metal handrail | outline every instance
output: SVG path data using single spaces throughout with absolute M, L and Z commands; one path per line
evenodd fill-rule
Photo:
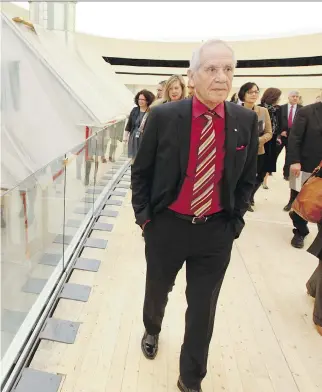
M 17 189 L 23 184 L 32 178 L 37 177 L 37 175 L 42 173 L 44 169 L 45 169 L 58 159 L 61 158 L 64 164 L 65 165 L 71 162 L 67 157 L 67 162 L 65 157 L 72 153 L 74 155 L 79 155 L 91 140 L 102 132 L 106 131 L 111 125 L 116 124 L 123 121 L 128 117 L 122 115 L 122 118 L 113 119 L 108 122 L 98 131 L 94 131 L 92 135 L 88 137 L 85 141 L 77 144 L 72 148 L 69 149 L 69 150 L 48 163 L 21 181 L 13 187 L 4 191 L 1 195 L 1 197 L 6 196 Z M 53 181 L 59 176 L 59 171 L 53 174 Z M 84 145 L 80 150 L 75 153 L 73 151 L 78 147 L 82 145 Z M 86 125 L 91 127 L 93 125 Z

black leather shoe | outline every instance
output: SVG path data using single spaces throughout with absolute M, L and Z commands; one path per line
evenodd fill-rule
M 145 330 L 141 343 L 141 348 L 143 353 L 146 358 L 151 360 L 155 359 L 156 356 L 158 352 L 158 345 L 159 335 L 149 335 Z
M 292 204 L 293 203 L 288 203 L 283 209 L 284 211 L 289 212 L 291 210 Z
M 291 241 L 291 245 L 296 248 L 300 249 L 304 247 L 304 237 L 300 235 L 297 233 L 295 233 Z
M 183 382 L 181 378 L 182 377 L 179 377 L 177 385 L 180 391 L 183 392 L 202 392 L 202 391 L 201 387 L 200 389 L 194 389 L 186 387 Z

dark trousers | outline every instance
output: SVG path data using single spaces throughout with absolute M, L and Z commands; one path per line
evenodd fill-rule
M 186 295 L 188 306 L 185 317 L 185 334 L 180 357 L 180 375 L 186 387 L 199 390 L 202 379 L 206 376 L 209 345 L 212 337 L 217 301 L 221 287 L 230 259 L 232 246 L 235 235 L 232 225 L 226 214 L 220 213 L 204 224 L 196 225 L 179 218 L 171 210 L 166 210 L 154 218 L 145 228 L 146 257 L 147 265 L 146 287 L 143 313 L 144 323 L 147 333 L 153 335 L 160 333 L 169 293 L 172 289 L 178 272 L 186 261 L 186 278 L 187 282 Z
M 320 260 L 318 266 L 308 281 L 306 285 L 308 292 L 311 296 L 315 298 L 315 301 L 313 315 L 313 320 L 316 325 L 322 326 L 322 260 Z
M 283 169 L 283 173 L 284 177 L 289 177 L 290 173 L 290 166 L 287 162 L 287 158 L 288 142 L 288 137 L 283 137 L 282 135 L 281 140 L 281 145 L 277 144 L 276 151 L 276 161 L 285 146 L 285 161 Z
M 251 195 L 250 201 L 253 202 L 255 194 L 260 187 L 263 182 L 265 177 L 267 173 L 262 169 L 264 169 L 265 161 L 265 154 L 260 154 L 262 155 L 258 155 L 257 160 L 257 171 L 255 183 L 253 191 Z
M 292 189 L 290 189 L 290 193 L 289 200 L 287 204 L 288 207 L 289 205 L 290 209 L 292 205 L 296 198 L 299 193 L 299 192 Z
M 308 223 L 307 221 L 303 219 L 303 218 L 293 211 L 292 210 L 289 214 L 292 220 L 293 224 L 294 227 L 293 232 L 295 235 L 297 233 L 303 237 L 305 237 L 309 234 Z
M 290 204 L 290 205 L 294 203 L 292 202 L 294 202 L 296 198 L 299 193 L 299 192 L 293 189 L 290 189 L 290 196 L 288 204 Z
M 320 240 L 318 236 L 308 250 L 311 253 L 319 257 L 320 258 L 319 263 L 317 267 L 312 275 L 306 284 L 307 290 L 310 295 L 315 298 L 315 301 L 313 315 L 313 320 L 316 325 L 322 326 L 322 258 L 321 260 L 322 254 Z M 322 230 L 322 223 L 318 224 L 318 228 L 319 234 Z

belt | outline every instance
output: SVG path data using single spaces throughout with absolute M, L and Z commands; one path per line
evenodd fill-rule
M 174 215 L 178 218 L 185 220 L 197 225 L 200 224 L 205 224 L 205 223 L 213 218 L 223 214 L 224 212 L 225 211 L 220 211 L 217 213 L 211 215 L 200 217 L 199 217 L 188 215 L 181 214 L 173 211 Z

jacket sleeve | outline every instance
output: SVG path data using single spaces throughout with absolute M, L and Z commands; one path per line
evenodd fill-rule
M 245 224 L 243 217 L 248 209 L 250 197 L 252 192 L 254 188 L 257 170 L 258 139 L 258 116 L 254 113 L 254 115 L 252 124 L 250 124 L 251 128 L 251 135 L 250 142 L 248 148 L 247 156 L 244 168 L 236 186 L 235 195 L 234 222 L 235 234 L 235 238 L 238 238 Z
M 292 130 L 290 133 L 288 143 L 287 158 L 287 162 L 290 166 L 295 163 L 301 163 L 301 146 L 307 127 L 307 117 L 304 109 L 299 109 L 296 115 L 292 126 Z
M 150 199 L 154 170 L 157 147 L 158 140 L 157 135 L 158 130 L 157 127 L 157 114 L 154 108 L 148 116 L 145 127 L 140 146 L 131 171 L 132 199 L 132 204 L 136 219 L 136 223 L 141 226 L 147 221 L 151 219 L 152 213 L 150 205 Z
M 288 129 L 286 121 L 287 117 L 287 106 L 283 105 L 280 108 L 279 112 L 278 110 L 278 116 L 277 118 L 279 126 L 278 125 L 277 134 L 278 136 L 284 131 L 288 132 Z
M 267 109 L 265 108 L 264 107 L 265 115 L 265 125 L 264 134 L 260 137 L 259 138 L 259 144 L 263 145 L 272 139 L 272 127 L 270 117 Z
M 130 133 L 132 129 L 133 125 L 133 120 L 136 109 L 136 107 L 134 107 L 131 111 L 125 130 L 125 131 Z

